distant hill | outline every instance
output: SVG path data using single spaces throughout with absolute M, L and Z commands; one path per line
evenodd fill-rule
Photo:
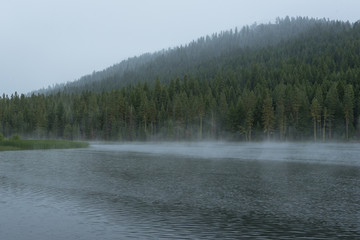
M 172 79 L 181 78 L 185 75 L 193 75 L 204 76 L 211 78 L 215 76 L 218 67 L 224 65 L 228 59 L 234 57 L 234 53 L 241 54 L 242 51 L 260 49 L 269 46 L 274 46 L 290 41 L 295 41 L 296 38 L 303 37 L 307 34 L 316 33 L 317 29 L 328 26 L 336 23 L 321 19 L 319 20 L 299 17 L 295 18 L 286 17 L 285 19 L 277 19 L 276 23 L 247 26 L 226 31 L 219 33 L 215 33 L 210 36 L 202 37 L 184 46 L 180 46 L 172 49 L 163 50 L 153 53 L 147 53 L 140 56 L 127 59 L 104 70 L 81 77 L 79 80 L 65 84 L 58 85 L 53 88 L 39 90 L 34 93 L 56 93 L 59 91 L 71 93 L 84 91 L 88 90 L 98 92 L 119 89 L 129 84 L 133 84 L 146 81 L 149 83 L 155 82 L 157 78 L 163 83 L 167 83 Z

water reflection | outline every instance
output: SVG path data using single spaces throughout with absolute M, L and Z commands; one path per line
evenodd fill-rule
M 172 144 L 168 146 L 150 144 L 94 145 L 89 149 L 78 150 L 13 152 L 0 153 L 0 239 L 67 239 L 170 238 L 231 239 L 260 237 L 290 239 L 304 237 L 324 238 L 354 237 L 360 234 L 360 203 L 360 170 L 357 158 L 359 151 L 357 145 L 336 145 L 336 155 L 327 151 L 335 146 L 324 145 L 318 146 L 320 154 L 308 154 L 312 146 L 291 144 L 270 146 L 261 144 L 249 145 L 228 145 L 223 144 Z M 342 151 L 348 160 L 342 158 Z

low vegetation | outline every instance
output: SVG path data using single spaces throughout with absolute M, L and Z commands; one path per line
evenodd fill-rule
M 13 137 L 9 139 L 4 139 L 1 134 L 0 139 L 0 151 L 4 151 L 25 150 L 50 149 L 57 149 L 80 148 L 84 148 L 88 147 L 89 144 L 87 142 L 83 142 L 64 140 L 26 140 L 22 139 L 18 136 Z

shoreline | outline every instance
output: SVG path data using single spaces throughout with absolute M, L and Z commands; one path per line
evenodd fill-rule
M 11 151 L 32 150 L 37 150 L 58 149 L 64 149 L 81 148 L 85 148 L 89 147 L 90 144 L 87 142 L 76 141 L 66 140 L 25 140 L 19 139 L 21 140 L 6 140 L 0 141 L 0 152 L 5 151 Z

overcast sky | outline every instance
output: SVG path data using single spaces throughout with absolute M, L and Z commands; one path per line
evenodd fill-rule
M 286 17 L 307 16 L 311 17 L 335 19 L 354 22 L 360 19 L 360 0 L 302 0 L 298 1 L 286 0 L 136 0 L 0 0 L 0 93 L 10 94 L 16 92 L 25 93 L 58 83 L 73 81 L 84 75 L 103 69 L 130 57 L 184 44 L 205 35 L 241 26 L 273 21 L 278 17 Z

